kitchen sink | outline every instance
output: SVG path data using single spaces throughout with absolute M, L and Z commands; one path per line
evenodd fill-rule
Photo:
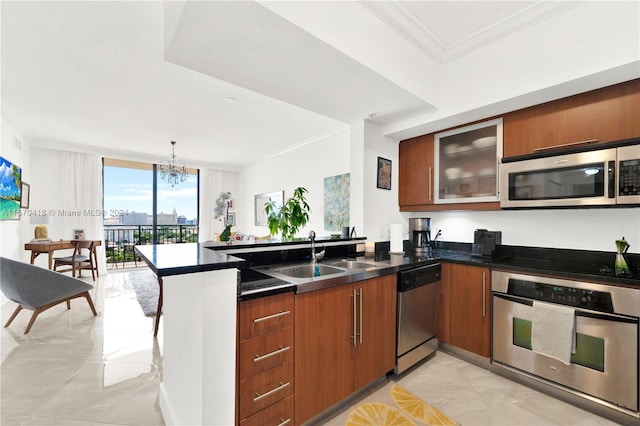
M 306 265 L 301 265 L 279 268 L 271 269 L 271 272 L 284 275 L 295 278 L 310 278 L 343 273 L 346 271 L 337 267 L 317 264 L 304 264 Z
M 363 262 L 348 260 L 341 260 L 337 261 L 326 262 L 330 265 L 335 267 L 348 269 L 353 270 L 365 269 L 375 267 L 375 265 Z

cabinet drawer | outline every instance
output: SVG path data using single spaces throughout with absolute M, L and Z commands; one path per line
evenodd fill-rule
M 240 381 L 269 369 L 279 365 L 293 360 L 293 345 L 294 339 L 293 326 L 279 331 L 241 342 L 239 350 L 240 354 Z
M 293 326 L 294 320 L 294 295 L 292 291 L 287 293 L 241 302 L 239 308 L 240 341 L 245 340 L 288 327 Z
M 293 394 L 294 387 L 293 378 L 293 362 L 289 362 L 280 366 L 271 369 L 250 378 L 240 383 L 240 418 L 245 418 L 280 400 Z
M 239 422 L 241 426 L 277 426 L 294 425 L 294 397 L 291 396 Z

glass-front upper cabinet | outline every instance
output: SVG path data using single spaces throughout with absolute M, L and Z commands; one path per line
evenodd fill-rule
M 435 134 L 435 172 L 434 180 L 436 204 L 454 203 L 485 202 L 499 201 L 498 167 L 502 152 L 502 118 L 500 118 Z

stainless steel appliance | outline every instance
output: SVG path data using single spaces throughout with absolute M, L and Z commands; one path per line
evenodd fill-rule
M 416 253 L 430 253 L 431 249 L 431 237 L 430 233 L 431 227 L 431 218 L 411 218 L 409 221 L 409 235 L 413 248 Z
M 496 249 L 497 246 L 501 245 L 501 231 L 489 231 L 485 229 L 476 229 L 474 232 L 474 241 L 472 245 L 472 256 L 477 257 L 490 258 L 494 258 L 497 256 Z
M 531 383 L 541 385 L 545 391 L 555 391 L 559 397 L 565 397 L 580 405 L 622 422 L 638 423 L 639 418 L 639 377 L 640 362 L 638 357 L 640 304 L 640 289 L 599 284 L 533 275 L 492 271 L 493 330 L 492 355 L 492 364 L 495 370 L 515 378 L 524 377 L 531 379 Z M 574 309 L 575 327 L 575 350 L 568 365 L 552 357 L 532 351 L 532 322 L 534 301 L 568 306 Z
M 398 272 L 397 324 L 397 345 L 395 373 L 400 374 L 437 350 L 438 345 L 437 334 L 437 316 L 439 293 L 439 286 L 441 269 L 440 264 L 438 263 Z
M 500 169 L 501 208 L 592 206 L 596 206 L 640 204 L 640 145 L 636 140 L 634 144 L 615 148 L 601 149 L 593 147 L 586 151 L 558 154 L 534 154 L 528 159 L 504 159 Z

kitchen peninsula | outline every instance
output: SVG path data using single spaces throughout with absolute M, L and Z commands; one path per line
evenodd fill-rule
M 235 241 L 230 244 L 216 242 L 137 246 L 136 251 L 161 281 L 160 299 L 162 304 L 164 349 L 163 362 L 163 381 L 160 387 L 160 406 L 166 424 L 233 424 L 235 420 L 236 346 L 237 303 L 239 295 L 239 271 L 253 264 L 233 254 L 238 252 L 250 257 L 251 253 L 271 253 L 275 263 L 286 261 L 283 253 L 291 253 L 289 260 L 300 259 L 310 252 L 308 239 L 285 242 L 263 241 Z M 346 254 L 344 250 L 355 251 L 355 243 L 364 237 L 344 240 L 318 239 L 317 244 Z M 286 287 L 293 288 L 293 284 L 277 281 Z
M 258 273 L 279 264 L 306 264 L 311 258 L 310 243 L 305 240 L 284 243 L 259 241 L 249 242 L 160 245 L 137 247 L 137 251 L 163 282 L 164 290 L 164 378 L 160 388 L 160 405 L 166 424 L 235 424 L 237 403 L 236 394 L 237 309 L 239 302 L 295 290 L 297 297 L 324 287 L 391 275 L 403 269 L 432 262 L 441 262 L 448 267 L 443 269 L 443 283 L 446 290 L 457 278 L 452 272 L 465 265 L 480 270 L 500 270 L 544 275 L 610 284 L 635 290 L 634 299 L 640 291 L 640 256 L 629 254 L 632 276 L 618 277 L 606 267 L 613 267 L 614 253 L 515 246 L 501 246 L 500 256 L 490 259 L 472 256 L 470 243 L 440 242 L 432 257 L 419 257 L 406 250 L 405 255 L 389 255 L 388 242 L 376 243 L 376 257 L 364 257 L 362 248 L 363 238 L 344 240 L 318 240 L 319 249 L 324 248 L 328 256 L 318 266 L 331 264 L 331 259 L 348 257 L 372 263 L 371 269 L 327 277 L 289 279 L 285 281 L 269 277 L 266 287 L 253 281 L 245 282 L 245 273 Z M 445 289 L 440 302 L 452 319 L 467 315 L 468 310 L 459 310 L 447 302 Z M 452 333 L 448 347 L 465 348 L 464 344 L 459 344 Z M 486 368 L 490 368 L 488 356 L 478 353 L 486 362 Z M 491 317 L 491 304 L 487 303 L 487 317 Z M 439 318 L 445 326 L 449 318 Z M 485 343 L 489 341 L 489 327 Z
M 163 361 L 163 381 L 160 385 L 159 400 L 162 413 L 166 424 L 234 424 L 235 386 L 236 312 L 238 280 L 237 269 L 244 263 L 242 259 L 206 248 L 197 242 L 185 244 L 136 246 L 136 250 L 161 281 L 160 300 L 162 304 L 164 348 Z

